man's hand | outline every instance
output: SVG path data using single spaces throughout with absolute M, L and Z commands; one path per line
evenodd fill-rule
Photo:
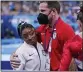
M 12 68 L 14 69 L 19 67 L 20 65 L 20 61 L 18 57 L 18 54 L 17 56 L 14 52 L 10 57 L 10 63 Z

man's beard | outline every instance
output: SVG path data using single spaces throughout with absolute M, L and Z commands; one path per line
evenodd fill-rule
M 48 23 L 51 28 L 52 26 L 52 18 L 50 18 Z

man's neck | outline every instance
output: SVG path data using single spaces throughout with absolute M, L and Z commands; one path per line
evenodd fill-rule
M 52 22 L 50 25 L 51 28 L 56 22 L 59 18 L 61 16 L 57 15 L 56 17 L 53 17 Z

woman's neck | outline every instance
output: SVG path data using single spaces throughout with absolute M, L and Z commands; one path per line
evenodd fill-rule
M 35 46 L 33 47 L 37 48 L 37 43 L 36 43 L 32 45 Z

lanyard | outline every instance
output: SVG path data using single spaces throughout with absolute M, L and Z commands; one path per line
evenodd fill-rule
M 46 46 L 46 34 L 47 30 L 45 30 L 44 43 L 44 48 L 46 52 L 51 51 L 51 45 L 53 37 L 54 31 L 56 31 L 56 29 L 54 29 L 56 24 L 57 24 L 57 23 L 59 19 L 58 19 L 52 27 L 52 31 L 51 34 L 47 47 Z M 48 49 L 49 47 L 49 51 Z
M 47 48 L 48 52 L 51 52 L 51 47 L 52 41 L 54 37 L 55 33 L 53 32 L 57 30 L 55 28 L 54 30 L 55 25 L 54 23 L 52 30 L 53 29 L 51 35 L 50 39 L 48 43 Z

